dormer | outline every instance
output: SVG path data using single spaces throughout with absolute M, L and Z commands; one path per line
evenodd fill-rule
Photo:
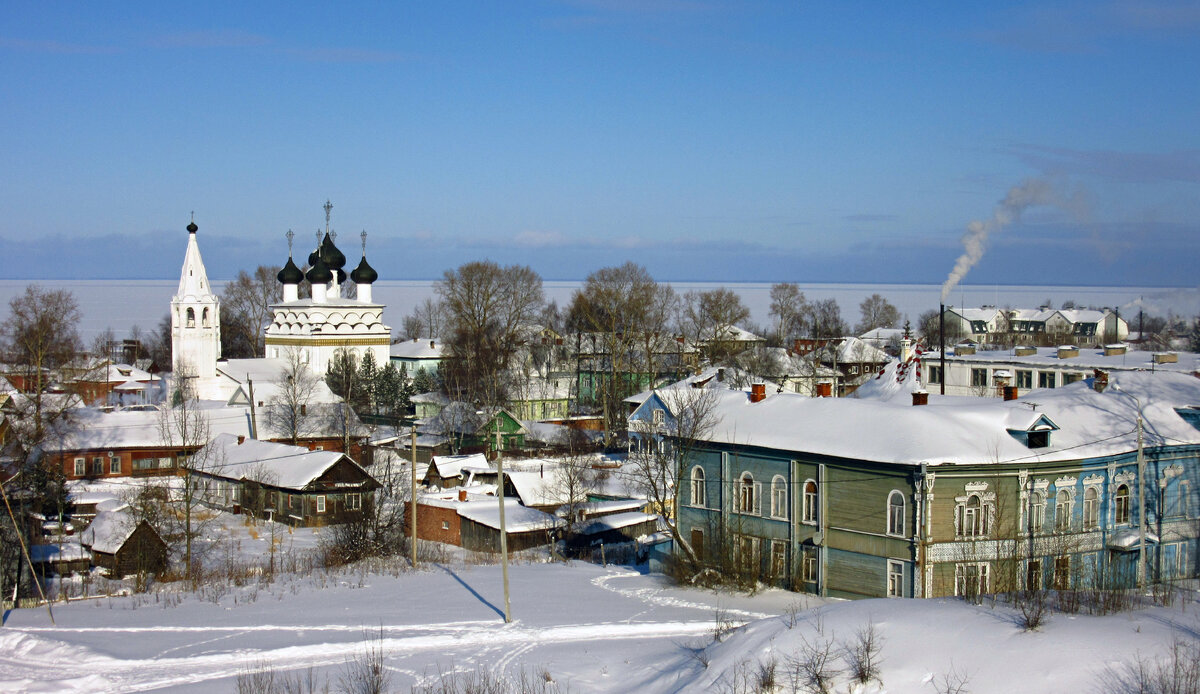
M 1014 438 L 1029 448 L 1033 449 L 1049 447 L 1051 441 L 1051 435 L 1053 431 L 1057 431 L 1060 427 L 1044 414 L 1030 412 L 1030 421 L 1023 426 L 1015 428 L 1007 428 L 1007 432 Z
M 1189 424 L 1200 431 L 1200 406 L 1183 407 L 1175 408 L 1175 412 Z

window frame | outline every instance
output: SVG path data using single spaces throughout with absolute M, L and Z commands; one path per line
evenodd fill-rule
M 109 458 L 108 474 L 113 475 L 118 475 L 122 474 L 122 462 L 120 456 L 113 456 Z
M 787 481 L 783 476 L 777 474 L 772 477 L 770 493 L 771 497 L 770 514 L 772 518 L 783 520 L 788 520 L 788 498 Z
M 1130 486 L 1126 483 L 1118 484 L 1113 496 L 1114 502 L 1114 525 L 1126 525 L 1130 523 L 1131 513 Z
M 356 492 L 355 493 L 346 493 L 346 509 L 353 511 L 360 511 L 362 508 L 361 494 Z
M 1056 491 L 1055 500 L 1055 532 L 1070 532 L 1073 527 L 1073 517 L 1074 497 L 1068 489 L 1061 488 Z
M 744 470 L 738 479 L 736 492 L 737 512 L 743 515 L 750 515 L 761 516 L 761 482 L 756 481 L 752 473 Z
M 970 371 L 971 387 L 987 387 L 989 382 L 989 374 L 987 368 L 982 368 L 972 367 Z
M 802 510 L 801 523 L 808 525 L 818 525 L 820 521 L 818 506 L 819 502 L 820 487 L 814 479 L 809 478 L 804 481 L 802 488 Z
M 885 592 L 885 596 L 889 598 L 904 598 L 904 562 L 893 559 L 888 559 L 887 564 Z
M 1089 486 L 1084 490 L 1083 509 L 1083 530 L 1095 530 L 1100 527 L 1099 498 L 1099 490 L 1094 486 Z
M 87 464 L 86 457 L 74 457 L 74 475 L 78 477 L 85 477 L 87 473 Z
M 316 495 L 315 500 L 315 505 L 316 513 L 322 514 L 326 512 L 326 499 L 325 495 Z
M 886 534 L 890 536 L 899 537 L 905 537 L 906 521 L 906 501 L 903 493 L 899 490 L 892 490 L 887 497 L 887 525 Z M 892 500 L 898 499 L 898 504 Z
M 707 503 L 706 484 L 706 478 L 704 470 L 701 465 L 694 465 L 691 471 L 690 484 L 691 497 L 690 499 L 692 507 L 702 508 L 706 508 Z

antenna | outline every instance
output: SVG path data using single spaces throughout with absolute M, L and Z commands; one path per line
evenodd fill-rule
M 293 249 L 293 239 L 295 235 L 293 231 L 290 228 L 285 235 L 288 241 L 289 253 L 289 258 L 291 258 Z

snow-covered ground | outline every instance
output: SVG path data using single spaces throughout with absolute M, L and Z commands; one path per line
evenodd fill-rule
M 969 605 L 957 600 L 872 600 L 824 603 L 816 598 L 771 589 L 749 597 L 673 587 L 662 578 L 627 568 L 577 563 L 524 563 L 510 568 L 513 623 L 502 623 L 503 599 L 499 566 L 463 563 L 462 555 L 448 553 L 446 560 L 411 571 L 400 566 L 280 575 L 274 582 L 180 596 L 140 595 L 55 605 L 53 626 L 44 608 L 12 611 L 0 633 L 0 691 L 57 692 L 234 692 L 238 675 L 263 662 L 283 672 L 311 667 L 335 687 L 347 660 L 362 652 L 364 637 L 380 640 L 394 692 L 429 685 L 447 673 L 548 673 L 562 690 L 574 692 L 679 692 L 738 691 L 734 681 L 753 679 L 760 663 L 777 662 L 780 683 L 789 662 L 809 645 L 831 644 L 835 650 L 870 623 L 882 639 L 882 681 L 857 692 L 930 692 L 952 671 L 968 679 L 965 690 L 976 693 L 1094 691 L 1108 669 L 1137 654 L 1162 653 L 1175 639 L 1192 637 L 1200 628 L 1197 607 L 1185 598 L 1171 608 L 1153 608 L 1105 617 L 1053 614 L 1040 632 L 1022 632 L 1008 607 Z M 716 641 L 714 631 L 719 624 L 737 627 Z M 850 691 L 848 677 L 841 676 L 836 691 Z

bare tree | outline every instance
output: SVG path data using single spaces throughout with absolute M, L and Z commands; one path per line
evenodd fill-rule
M 808 311 L 808 303 L 804 295 L 796 284 L 790 283 L 777 283 L 772 286 L 770 292 L 770 307 L 769 314 L 776 319 L 776 338 L 779 344 L 783 344 L 801 328 L 801 324 L 805 315 Z
M 271 431 L 282 432 L 294 445 L 315 430 L 317 421 L 314 413 L 308 412 L 320 381 L 310 371 L 301 351 L 297 349 L 289 349 L 284 355 L 284 368 L 276 389 L 266 403 L 266 421 Z
M 699 292 L 692 291 L 684 295 L 680 318 L 680 322 L 685 335 L 698 344 L 705 345 L 709 358 L 714 362 L 724 362 L 737 348 L 731 338 L 731 329 L 748 320 L 751 314 L 736 293 L 723 287 L 709 291 Z
M 211 469 L 219 462 L 211 459 L 213 453 L 207 446 L 211 432 L 209 421 L 195 393 L 195 372 L 191 364 L 181 363 L 174 376 L 173 389 L 170 406 L 161 408 L 158 423 L 160 435 L 165 447 L 173 448 L 188 456 L 181 465 L 183 483 L 177 494 L 167 494 L 173 516 L 181 522 L 178 538 L 184 544 L 184 560 L 186 576 L 191 580 L 196 579 L 198 566 L 194 562 L 194 541 L 201 536 L 210 521 L 210 516 L 200 508 L 201 501 L 206 497 L 209 485 L 208 478 L 195 473 Z
M 282 301 L 282 287 L 276 278 L 281 268 L 274 266 L 258 266 L 252 275 L 243 270 L 224 289 L 221 299 L 223 336 L 227 335 L 248 346 L 252 352 L 248 356 L 263 356 L 265 352 L 265 329 L 271 318 L 270 305 Z
M 80 319 L 78 306 L 72 293 L 62 290 L 46 290 L 35 284 L 26 285 L 25 291 L 11 300 L 9 317 L 0 325 L 0 341 L 7 361 L 20 381 L 14 385 L 29 396 L 31 421 L 29 447 L 40 442 L 45 434 L 46 420 L 44 416 L 45 394 L 50 383 L 60 369 L 75 359 L 80 351 L 80 341 L 76 327 Z
M 597 489 L 600 481 L 599 471 L 593 465 L 595 461 L 595 447 L 589 444 L 588 440 L 581 430 L 567 429 L 559 434 L 557 443 L 565 449 L 566 453 L 561 459 L 561 465 L 553 472 L 555 482 L 553 491 L 567 508 L 567 521 L 572 524 L 578 520 L 580 506 L 586 501 L 589 493 Z
M 847 327 L 841 317 L 839 305 L 835 299 L 829 299 L 819 300 L 810 304 L 807 319 L 810 329 L 811 337 L 818 339 L 826 339 L 843 336 L 847 331 Z
M 599 397 L 605 423 L 605 445 L 610 444 L 616 435 L 624 430 L 624 413 L 619 405 L 622 399 L 641 389 L 636 369 L 646 364 L 635 353 L 635 347 L 646 333 L 662 329 L 662 323 L 651 323 L 651 317 L 658 315 L 654 306 L 665 297 L 658 285 L 642 266 L 629 262 L 621 266 L 604 268 L 590 274 L 581 289 L 575 292 L 568 310 L 567 328 L 575 333 L 588 333 L 593 342 L 591 370 L 600 378 Z
M 662 445 L 651 445 L 630 455 L 627 461 L 630 481 L 652 506 L 661 510 L 676 546 L 682 549 L 688 561 L 695 567 L 700 559 L 680 530 L 678 523 L 679 499 L 677 484 L 694 463 L 703 443 L 720 420 L 718 412 L 719 393 L 713 389 L 670 388 L 657 391 L 658 395 L 671 414 L 657 424 L 644 422 L 637 424 L 642 435 L 662 442 Z
M 452 356 L 444 366 L 446 382 L 460 395 L 477 404 L 501 405 L 507 397 L 507 388 L 504 378 L 519 345 L 519 329 L 535 320 L 543 300 L 542 278 L 527 266 L 501 266 L 489 261 L 465 263 L 446 274 L 434 287 L 446 307 L 448 335 L 443 336 Z
M 860 302 L 861 319 L 855 330 L 858 335 L 877 328 L 886 327 L 895 327 L 900 319 L 899 313 L 895 306 L 879 294 L 876 293 Z

